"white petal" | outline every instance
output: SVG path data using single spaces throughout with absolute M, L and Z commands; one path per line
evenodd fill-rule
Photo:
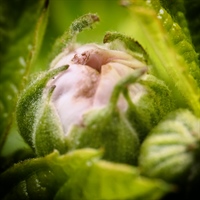
M 134 70 L 122 64 L 118 63 L 108 63 L 110 64 L 103 65 L 102 68 L 101 73 L 101 77 L 94 99 L 93 104 L 95 107 L 98 106 L 102 106 L 107 105 L 110 100 L 111 95 L 114 88 L 117 83 L 122 79 L 128 75 L 134 72 Z M 127 108 L 127 104 L 125 100 L 121 95 L 119 99 L 118 106 L 120 109 L 124 110 Z
M 101 46 L 94 44 L 88 44 L 77 48 L 74 45 L 72 49 L 67 49 L 55 58 L 55 59 L 52 63 L 52 68 L 56 68 L 65 65 L 69 65 L 69 69 L 61 73 L 48 82 L 47 86 L 57 85 L 52 95 L 52 101 L 58 112 L 66 134 L 73 124 L 81 124 L 83 114 L 94 108 L 99 108 L 107 105 L 110 100 L 111 95 L 115 86 L 121 79 L 134 72 L 134 69 L 139 68 L 144 66 L 144 64 L 123 51 L 111 50 L 105 45 Z M 118 103 L 118 107 L 122 110 L 126 110 L 127 106 L 127 102 L 121 94 Z M 134 86 L 130 86 L 130 95 L 134 100 L 135 92 Z
M 92 107 L 92 100 L 95 92 L 98 85 L 99 77 L 99 73 L 95 70 L 87 66 L 79 65 L 70 65 L 69 69 L 57 76 L 55 80 L 51 81 L 50 85 L 57 85 L 52 95 L 52 101 L 56 108 L 61 119 L 64 128 L 66 132 L 71 124 L 77 124 L 81 123 L 81 117 L 84 111 Z

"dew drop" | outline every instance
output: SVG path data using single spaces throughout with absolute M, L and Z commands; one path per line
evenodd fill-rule
M 164 14 L 164 10 L 162 9 L 160 9 L 159 12 L 159 14 L 162 14 L 160 15 Z
M 24 58 L 23 57 L 19 57 L 19 62 L 24 68 L 26 65 L 26 63 Z
M 32 50 L 33 48 L 33 47 L 30 43 L 28 46 L 28 50 Z

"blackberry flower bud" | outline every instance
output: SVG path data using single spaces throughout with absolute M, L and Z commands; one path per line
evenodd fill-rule
M 68 65 L 69 66 L 68 70 L 64 71 L 56 76 L 47 83 L 48 87 L 55 85 L 55 89 L 52 95 L 52 101 L 60 117 L 64 129 L 65 135 L 67 135 L 72 125 L 76 124 L 81 126 L 83 114 L 89 110 L 103 107 L 108 104 L 114 87 L 120 80 L 134 72 L 134 69 L 140 68 L 146 66 L 141 62 L 132 57 L 131 55 L 121 51 L 113 50 L 108 49 L 106 46 L 101 46 L 94 44 L 87 44 L 78 48 L 77 48 L 70 52 L 67 51 L 62 53 L 56 59 L 52 68 L 57 68 L 64 65 Z M 122 96 L 118 103 L 118 108 L 122 110 L 127 109 L 127 104 L 124 98 Z
M 25 91 L 19 100 L 17 108 L 17 117 L 18 125 L 21 135 L 39 156 L 46 155 L 56 149 L 63 153 L 70 150 L 87 147 L 96 148 L 103 148 L 105 151 L 104 155 L 106 159 L 119 162 L 132 163 L 136 163 L 140 142 L 152 127 L 156 125 L 161 118 L 172 109 L 171 103 L 170 92 L 163 82 L 147 74 L 146 66 L 148 58 L 141 46 L 133 40 L 122 35 L 114 33 L 107 34 L 103 41 L 108 44 L 98 45 L 94 43 L 82 45 L 78 45 L 72 42 L 73 33 L 77 35 L 77 30 L 81 31 L 85 26 L 89 26 L 98 19 L 93 14 L 84 16 L 80 20 L 73 23 L 66 36 L 68 43 L 63 50 L 63 43 L 56 43 L 54 55 L 59 50 L 60 52 L 51 63 L 49 70 L 41 74 Z M 61 42 L 66 39 L 61 38 Z

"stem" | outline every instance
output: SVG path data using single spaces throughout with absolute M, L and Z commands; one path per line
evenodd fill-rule
M 145 66 L 144 68 L 138 69 L 134 71 L 131 75 L 127 76 L 117 83 L 113 90 L 110 100 L 110 106 L 113 110 L 116 106 L 119 98 L 119 96 L 121 92 L 123 93 L 127 90 L 127 86 L 131 84 L 136 82 L 147 70 L 147 69 Z

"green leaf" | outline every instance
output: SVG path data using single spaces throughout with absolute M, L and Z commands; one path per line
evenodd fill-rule
M 1 149 L 9 130 L 12 122 L 18 95 L 22 89 L 25 83 L 29 70 L 34 63 L 35 60 L 40 47 L 41 42 L 45 28 L 47 20 L 48 10 L 48 0 L 30 0 L 25 2 L 22 0 L 13 0 L 11 1 L 1 1 L 0 12 L 0 20 L 1 24 L 0 33 L 0 61 L 1 65 L 0 74 L 0 91 L 1 95 L 0 104 L 0 110 L 1 114 L 0 119 L 0 128 L 1 132 L 0 139 L 0 147 Z
M 196 50 L 198 53 L 199 56 L 200 54 L 200 28 L 199 30 L 200 24 L 200 11 L 199 13 L 200 7 L 200 2 L 195 0 L 187 1 L 189 0 L 184 0 L 185 4 L 186 13 L 186 17 L 188 22 L 189 29 L 191 34 L 192 40 Z M 199 58 L 200 60 L 200 57 Z
M 175 22 L 178 23 L 182 30 L 188 38 L 189 39 L 191 39 L 190 32 L 188 25 L 188 23 L 185 15 L 186 13 L 186 9 L 191 6 L 185 6 L 185 0 L 175 0 L 177 1 L 169 0 L 160 0 L 160 3 L 162 6 L 170 15 Z M 194 2 L 191 3 L 191 0 L 190 3 L 191 4 L 193 4 Z M 187 3 L 187 0 L 186 1 Z
M 74 200 L 83 199 L 93 200 L 96 199 L 128 199 L 139 200 L 150 198 L 151 200 L 158 199 L 172 189 L 171 185 L 169 185 L 161 181 L 146 178 L 140 176 L 137 168 L 126 165 L 108 162 L 101 160 L 102 152 L 98 150 L 90 149 L 82 149 L 80 150 L 72 151 L 67 154 L 60 156 L 58 152 L 55 152 L 45 157 L 30 159 L 16 164 L 0 175 L 0 196 L 4 199 L 64 199 Z
M 0 195 L 2 199 L 31 199 L 35 200 L 40 199 L 67 199 L 71 200 L 86 199 L 90 200 L 99 199 L 111 200 L 112 199 L 133 199 L 133 200 L 150 198 L 151 200 L 158 199 L 172 189 L 172 186 L 156 179 L 152 180 L 140 176 L 137 168 L 126 165 L 108 162 L 101 160 L 102 152 L 94 149 L 82 149 L 67 153 L 67 154 L 60 156 L 58 152 L 55 152 L 44 157 L 31 159 L 16 164 L 0 175 Z
M 82 169 L 72 176 L 70 180 L 63 185 L 56 195 L 55 199 L 84 200 L 98 200 L 103 199 L 112 200 L 121 199 L 144 200 L 149 199 L 153 200 L 158 199 L 166 193 L 171 190 L 171 186 L 170 186 L 163 182 L 158 180 L 151 180 L 140 176 L 137 169 L 133 167 L 126 165 L 108 162 L 106 161 L 100 160 L 93 163 L 88 164 L 88 166 Z
M 183 57 L 185 62 L 187 63 L 189 71 L 195 79 L 197 82 L 200 87 L 200 73 L 198 70 L 198 56 L 192 44 L 190 34 L 185 16 L 183 12 L 183 5 L 184 7 L 183 0 L 181 0 L 176 1 L 177 5 L 172 7 L 172 4 L 168 10 L 169 12 L 166 10 L 160 5 L 158 0 L 155 1 L 152 1 L 152 6 L 156 12 L 157 13 L 157 17 L 161 22 L 163 27 L 167 32 L 167 34 L 169 38 L 173 44 L 178 54 L 179 54 Z
M 130 29 L 132 36 L 138 40 L 146 50 L 151 60 L 152 65 L 150 68 L 150 72 L 160 79 L 164 80 L 167 85 L 172 90 L 174 98 L 176 102 L 176 107 L 182 107 L 186 106 L 194 112 L 198 116 L 200 115 L 199 92 L 198 83 L 200 86 L 200 72 L 197 63 L 197 56 L 193 48 L 191 43 L 187 39 L 187 38 L 182 31 L 179 25 L 173 21 L 169 14 L 160 6 L 159 1 L 142 1 L 136 0 L 130 8 L 132 16 L 132 26 L 135 29 Z
M 58 158 L 58 153 L 54 153 L 44 158 L 33 159 L 27 160 L 19 163 L 10 168 L 6 171 L 0 175 L 0 180 L 1 184 L 0 193 L 2 198 L 7 199 L 47 199 L 52 198 L 53 195 L 66 180 L 67 178 L 61 167 L 51 164 Z
M 79 169 L 85 166 L 87 162 L 97 158 L 99 158 L 100 152 L 95 150 L 89 149 L 83 149 L 85 150 L 76 151 L 60 156 L 58 152 L 55 152 L 45 157 L 37 158 L 26 160 L 15 165 L 0 175 L 0 194 L 1 198 L 6 199 L 52 199 L 55 195 L 59 188 L 68 180 L 69 176 L 73 176 Z

